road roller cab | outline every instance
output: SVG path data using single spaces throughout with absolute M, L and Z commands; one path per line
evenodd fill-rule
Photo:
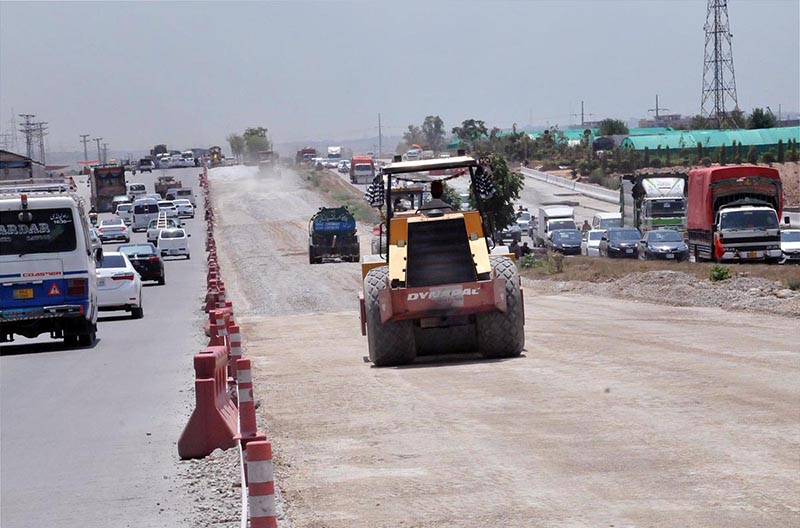
M 377 253 L 364 257 L 362 263 L 363 293 L 360 297 L 362 333 L 368 337 L 370 361 L 379 366 L 397 365 L 411 362 L 419 355 L 478 352 L 485 357 L 509 357 L 519 355 L 524 345 L 522 294 L 515 262 L 507 255 L 492 255 L 484 227 L 485 221 L 480 211 L 482 200 L 493 190 L 490 177 L 474 158 L 461 155 L 453 158 L 390 163 L 384 167 L 367 194 L 374 204 L 385 208 L 386 232 L 382 234 L 389 243 Z M 422 204 L 413 209 L 394 213 L 394 183 L 401 182 L 415 186 L 421 183 L 458 177 L 469 176 L 478 207 L 477 211 L 455 211 L 446 207 L 429 208 Z

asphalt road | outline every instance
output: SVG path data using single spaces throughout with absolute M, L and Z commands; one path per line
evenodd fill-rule
M 193 377 L 192 356 L 200 350 L 203 340 L 200 305 L 205 289 L 204 222 L 200 214 L 194 220 L 186 219 L 193 259 L 166 260 L 166 286 L 145 284 L 143 291 L 144 319 L 132 320 L 126 312 L 101 312 L 96 346 L 86 349 L 64 349 L 63 343 L 44 336 L 32 341 L 20 338 L 12 344 L 0 347 L 0 470 L 0 524 L 5 528 L 54 526 L 63 527 L 159 527 L 183 525 L 190 502 L 179 480 L 176 442 L 193 405 Z M 179 169 L 167 171 L 198 192 L 198 206 L 203 206 L 196 179 L 200 169 Z M 150 193 L 157 174 L 138 174 L 128 180 L 145 183 Z M 145 241 L 145 233 L 135 233 L 131 241 Z M 79 182 L 79 190 L 85 194 L 88 188 Z M 119 244 L 105 244 L 105 250 L 111 250 Z

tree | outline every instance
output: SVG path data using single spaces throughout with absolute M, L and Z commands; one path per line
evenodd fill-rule
M 470 145 L 483 137 L 488 136 L 488 131 L 483 120 L 468 119 L 462 122 L 462 126 L 453 128 L 452 131 L 457 137 Z
M 443 182 L 443 188 L 444 190 L 442 199 L 450 205 L 454 211 L 460 211 L 462 203 L 462 199 L 460 193 L 446 182 Z
M 643 166 L 645 167 L 649 167 L 650 165 L 650 156 L 649 147 L 646 146 L 644 149 L 644 155 Z
M 237 161 L 241 161 L 241 157 L 244 152 L 246 144 L 243 136 L 235 133 L 231 133 L 227 138 L 227 142 L 228 142 L 231 148 L 232 153 L 237 159 Z
M 704 157 L 704 151 L 703 147 L 702 142 L 698 141 L 697 144 L 697 152 L 696 156 L 698 165 L 700 163 Z
M 161 144 L 157 145 L 154 145 L 156 146 L 152 149 L 150 151 L 151 156 L 157 156 L 160 154 L 164 154 L 168 152 L 167 145 L 165 144 Z
M 758 156 L 757 151 L 755 145 L 750 145 L 747 155 L 747 162 L 751 164 L 756 164 Z
M 250 127 L 245 130 L 243 137 L 245 145 L 246 157 L 252 160 L 258 160 L 258 152 L 263 151 L 272 150 L 272 144 L 267 138 L 268 129 L 261 127 Z
M 730 123 L 727 124 L 726 128 L 744 128 L 747 120 L 745 115 L 743 111 L 737 107 L 730 111 L 728 115 L 729 121 L 733 123 L 733 127 L 730 126 Z
M 629 130 L 625 123 L 620 120 L 612 119 L 608 118 L 601 121 L 599 129 L 600 136 L 621 135 L 625 135 L 629 134 Z
M 718 147 L 716 154 L 717 162 L 722 166 L 726 165 L 726 150 L 724 142 L 720 147 Z
M 751 129 L 772 128 L 776 126 L 776 121 L 774 116 L 770 113 L 766 112 L 761 108 L 755 108 L 747 119 L 747 128 Z
M 777 159 L 778 163 L 784 163 L 785 159 L 785 153 L 784 144 L 782 139 L 779 139 L 778 143 L 777 144 Z
M 436 116 L 429 115 L 425 117 L 421 129 L 422 134 L 425 138 L 424 143 L 427 147 L 437 152 L 441 151 L 445 145 L 445 132 L 443 120 L 438 115 Z
M 709 120 L 703 116 L 698 114 L 692 117 L 691 120 L 690 129 L 695 130 L 702 130 L 708 128 L 709 124 Z
M 399 155 L 410 149 L 414 145 L 421 145 L 425 143 L 425 138 L 420 128 L 414 125 L 408 125 L 407 129 L 403 134 L 403 140 L 397 145 L 396 151 Z
M 518 200 L 525 181 L 521 174 L 510 171 L 504 157 L 496 154 L 490 154 L 488 158 L 488 165 L 492 181 L 497 191 L 493 197 L 482 201 L 484 219 L 488 222 L 489 228 L 495 231 L 494 235 L 499 235 L 499 231 L 508 226 L 512 225 L 516 220 L 516 212 L 513 204 Z

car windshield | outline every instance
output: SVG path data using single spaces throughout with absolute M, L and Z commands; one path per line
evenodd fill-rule
M 572 241 L 576 242 L 580 241 L 581 237 L 580 232 L 576 230 L 562 230 L 554 232 L 553 236 L 554 240 L 562 241 L 563 242 L 568 241 Z
M 0 211 L 0 255 L 20 255 L 25 254 L 67 252 L 75 250 L 77 246 L 76 229 L 71 208 L 58 208 L 56 209 L 29 209 L 30 216 L 19 210 Z
M 145 191 L 145 186 L 142 184 L 133 184 L 129 187 L 131 191 Z
M 123 223 L 122 219 L 115 218 L 113 219 L 108 219 L 102 220 L 100 225 L 103 226 L 118 226 L 123 225 Z
M 800 242 L 800 230 L 796 231 L 781 231 L 781 242 Z
M 160 208 L 170 208 L 174 207 L 174 203 L 170 201 L 162 201 L 157 203 Z
M 617 218 L 608 218 L 604 219 L 601 219 L 599 223 L 599 227 L 603 229 L 614 228 L 622 227 L 622 223 L 621 219 Z
M 161 238 L 181 238 L 185 237 L 185 234 L 183 230 L 164 230 L 160 233 Z
M 638 241 L 640 236 L 638 230 L 632 229 L 623 229 L 619 230 L 609 230 L 609 241 L 619 242 L 624 241 Z
M 667 230 L 658 230 L 656 231 L 651 231 L 647 236 L 648 242 L 652 243 L 667 242 L 682 242 L 683 240 L 682 235 L 675 231 Z
M 522 213 L 518 213 L 517 218 L 519 220 L 527 221 L 529 222 L 531 218 L 531 216 L 529 212 L 520 212 Z
M 176 200 L 173 202 L 176 206 L 178 205 L 187 206 L 191 205 L 191 202 L 189 200 L 185 199 L 178 199 L 180 200 Z
M 779 228 L 778 223 L 777 216 L 774 210 L 751 210 L 747 211 L 737 211 L 723 212 L 721 216 L 720 228 L 728 230 L 745 229 L 770 229 Z
M 594 232 L 589 232 L 588 236 L 589 240 L 601 240 L 605 232 L 601 231 L 592 231 Z
M 155 202 L 150 204 L 134 204 L 133 210 L 134 214 L 150 214 L 158 212 L 158 206 Z
M 97 263 L 97 267 L 102 268 L 125 268 L 126 266 L 125 260 L 123 256 L 118 254 L 106 254 L 101 261 Z
M 120 204 L 117 208 L 118 213 L 119 212 L 130 212 L 132 208 L 133 207 L 129 204 Z
M 139 255 L 140 256 L 152 255 L 156 253 L 154 246 L 151 244 L 138 244 L 134 245 L 123 245 L 118 247 L 118 251 L 125 254 L 129 256 Z
M 666 199 L 652 200 L 650 203 L 650 209 L 652 217 L 658 218 L 659 217 L 670 217 L 681 216 L 685 214 L 685 200 L 681 198 L 677 198 L 675 199 Z
M 549 222 L 550 231 L 560 230 L 565 229 L 576 229 L 575 221 L 569 220 L 555 220 Z
M 367 164 L 358 164 L 354 166 L 354 171 L 359 172 L 359 171 L 366 172 L 371 172 L 372 170 L 372 166 Z

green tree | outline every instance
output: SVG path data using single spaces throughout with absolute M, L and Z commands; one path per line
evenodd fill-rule
M 756 164 L 758 156 L 757 151 L 755 145 L 751 145 L 749 148 L 747 155 L 747 162 L 751 164 Z
M 667 145 L 665 148 L 665 166 L 669 167 L 670 165 L 671 167 L 671 154 L 670 147 Z
M 160 154 L 164 154 L 168 152 L 167 145 L 165 144 L 159 144 L 154 146 L 154 148 L 150 150 L 150 155 L 153 156 L 157 156 Z
M 702 143 L 699 140 L 696 147 L 697 151 L 696 155 L 697 161 L 698 165 L 704 157 L 704 151 Z
M 629 130 L 623 121 L 609 118 L 601 121 L 599 129 L 600 136 L 619 135 L 625 135 L 629 134 Z
M 755 108 L 747 119 L 747 128 L 751 129 L 772 128 L 776 126 L 776 122 L 775 118 L 772 114 L 765 111 L 761 108 Z
M 413 125 L 408 125 L 407 129 L 403 134 L 403 139 L 398 145 L 396 151 L 398 154 L 402 154 L 411 148 L 415 144 L 421 146 L 426 143 L 424 135 L 420 127 Z
M 644 162 L 643 160 L 644 167 L 649 167 L 650 165 L 650 156 L 649 147 L 645 147 L 644 150 Z
M 241 157 L 245 150 L 245 140 L 243 136 L 235 133 L 231 133 L 226 139 L 230 146 L 231 150 L 233 154 L 240 163 Z
M 272 145 L 267 136 L 268 129 L 261 127 L 250 127 L 245 130 L 243 137 L 245 145 L 246 158 L 252 161 L 258 161 L 258 152 L 263 151 L 272 150 Z
M 488 130 L 483 120 L 468 119 L 463 121 L 461 127 L 455 127 L 452 129 L 452 133 L 465 142 L 470 145 L 476 142 L 483 137 L 488 136 Z
M 436 116 L 429 115 L 425 117 L 421 127 L 421 131 L 425 139 L 424 144 L 429 148 L 438 153 L 445 147 L 445 132 L 443 120 L 438 115 Z
M 709 120 L 705 117 L 699 114 L 692 117 L 691 120 L 690 129 L 695 130 L 701 130 L 705 129 L 709 127 Z
M 743 111 L 737 107 L 728 113 L 729 122 L 727 125 L 727 128 L 744 128 L 746 124 L 747 120 L 745 115 Z M 732 126 L 730 123 L 732 121 Z
M 442 199 L 450 205 L 455 212 L 461 209 L 462 201 L 460 193 L 446 182 L 443 182 L 443 188 L 444 190 Z
M 727 165 L 726 164 L 726 150 L 724 142 L 720 147 L 718 147 L 716 155 L 717 161 L 721 166 Z
M 484 220 L 488 222 L 490 229 L 494 230 L 496 235 L 504 228 L 513 224 L 516 219 L 516 212 L 513 204 L 519 199 L 520 193 L 524 185 L 524 179 L 521 174 L 510 171 L 504 157 L 496 154 L 490 154 L 483 165 L 488 165 L 491 178 L 497 191 L 494 196 L 482 202 L 483 207 L 482 211 Z
M 784 144 L 782 139 L 779 139 L 778 143 L 777 144 L 777 161 L 780 163 L 784 163 L 785 159 L 785 153 Z

